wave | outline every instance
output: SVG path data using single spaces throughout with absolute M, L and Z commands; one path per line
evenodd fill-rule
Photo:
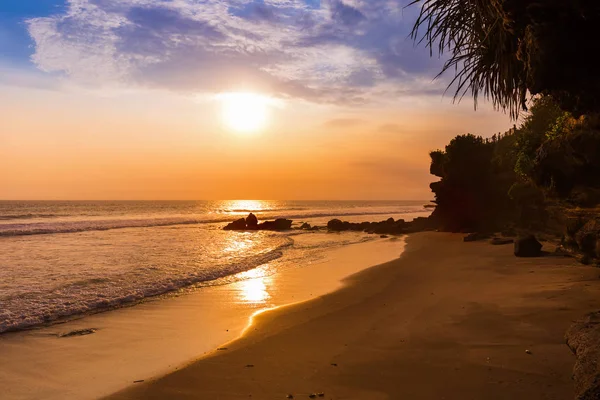
M 0 237 L 9 237 L 34 235 L 75 233 L 91 231 L 103 231 L 116 229 L 156 227 L 199 224 L 222 223 L 230 222 L 240 216 L 229 216 L 221 218 L 162 218 L 107 220 L 94 220 L 43 222 L 24 224 L 0 224 Z M 267 215 L 259 214 L 259 220 L 269 219 L 284 218 L 304 220 L 309 218 L 326 217 L 336 218 L 343 217 L 375 215 L 385 215 L 408 214 L 427 212 L 425 208 L 413 209 L 399 210 L 376 211 L 372 210 L 358 211 L 352 210 L 335 212 L 331 210 L 317 211 L 310 213 L 282 214 L 278 215 L 271 214 Z
M 184 275 L 160 279 L 156 279 L 156 268 L 152 267 L 141 268 L 135 271 L 137 281 L 142 277 L 148 278 L 141 283 L 131 286 L 131 277 L 126 274 L 116 277 L 96 278 L 74 282 L 56 288 L 50 293 L 37 293 L 24 298 L 20 296 L 6 297 L 2 299 L 5 310 L 0 310 L 0 333 L 22 330 L 79 316 L 92 314 L 138 303 L 149 298 L 164 295 L 197 285 L 206 284 L 247 271 L 281 258 L 285 249 L 293 246 L 294 240 L 288 237 L 281 237 L 283 243 L 268 251 L 243 258 L 239 261 L 219 266 L 215 268 L 192 271 Z
M 66 215 L 56 214 L 45 214 L 33 213 L 29 213 L 27 214 L 16 214 L 0 215 L 0 220 L 6 221 L 11 220 L 31 219 L 38 218 L 52 218 L 64 216 Z

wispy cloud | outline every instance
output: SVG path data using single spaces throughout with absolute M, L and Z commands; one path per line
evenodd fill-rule
M 263 90 L 278 96 L 301 98 L 309 101 L 342 104 L 359 104 L 384 96 L 421 95 L 440 94 L 442 86 L 430 81 L 439 67 L 439 61 L 430 59 L 426 49 L 416 49 L 407 37 L 414 17 L 414 10 L 406 10 L 400 0 L 162 0 L 71 0 L 65 12 L 52 16 L 27 20 L 28 29 L 35 42 L 34 62 L 41 70 L 62 73 L 77 81 L 93 85 L 111 85 L 160 88 L 191 93 L 236 90 Z

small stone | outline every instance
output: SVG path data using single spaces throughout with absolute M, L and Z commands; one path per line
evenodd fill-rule
M 145 381 L 143 380 L 137 380 L 133 381 L 133 383 L 141 383 Z
M 323 397 L 326 395 L 322 392 L 318 393 L 317 392 L 317 396 L 319 397 Z
M 219 351 L 224 351 L 229 349 L 226 347 L 222 347 L 217 349 Z
M 337 367 L 339 365 L 336 363 L 331 363 L 331 366 Z
M 246 366 L 247 368 L 251 368 L 255 366 L 252 364 L 247 364 Z
M 526 349 L 525 352 L 526 354 L 530 354 L 531 356 L 532 352 L 530 350 Z
M 311 398 L 315 398 L 318 396 L 314 393 L 311 394 L 307 397 Z
M 291 394 L 289 394 L 285 397 L 288 399 L 292 399 L 295 397 Z

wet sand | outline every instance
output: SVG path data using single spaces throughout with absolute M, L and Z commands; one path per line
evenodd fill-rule
M 253 312 L 318 297 L 341 287 L 341 279 L 371 266 L 398 258 L 404 247 L 403 239 L 378 239 L 371 242 L 347 246 L 324 252 L 324 259 L 270 276 L 261 276 L 261 268 L 242 273 L 244 281 L 221 286 L 202 288 L 195 292 L 177 297 L 165 298 L 40 329 L 0 335 L 0 399 L 75 399 L 79 400 L 94 399 L 122 390 L 138 380 L 145 380 L 171 372 L 228 342 L 240 336 Z M 96 334 L 59 338 L 58 335 L 76 330 L 96 328 Z M 311 234 L 294 238 L 298 241 L 311 241 Z
M 284 399 L 290 394 L 296 399 L 319 393 L 328 399 L 568 399 L 574 397 L 571 375 L 574 359 L 562 338 L 571 321 L 600 306 L 599 269 L 579 265 L 572 259 L 556 257 L 517 259 L 512 254 L 512 246 L 493 246 L 486 243 L 463 243 L 460 235 L 423 233 L 409 236 L 406 251 L 399 260 L 368 269 L 352 276 L 341 289 L 309 301 L 261 313 L 241 338 L 185 367 L 162 377 L 134 385 L 108 398 L 112 400 L 154 399 Z

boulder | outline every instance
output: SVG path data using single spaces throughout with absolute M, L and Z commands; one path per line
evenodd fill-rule
M 246 219 L 246 223 L 247 229 L 256 229 L 258 225 L 258 220 L 256 216 L 252 213 L 250 213 Z
M 261 230 L 268 230 L 277 231 L 290 230 L 293 221 L 291 220 L 279 218 L 274 221 L 266 221 L 258 225 L 258 229 Z
M 596 256 L 596 244 L 600 236 L 600 220 L 596 219 L 592 219 L 586 223 L 575 235 L 575 239 L 578 246 L 581 251 L 585 254 L 591 256 Z
M 242 218 L 230 223 L 222 229 L 227 230 L 246 230 L 246 219 Z
M 337 219 L 333 219 L 328 222 L 327 227 L 329 230 L 336 231 L 340 231 L 344 230 L 344 224 L 341 220 Z
M 514 243 L 514 252 L 515 256 L 520 257 L 537 257 L 541 255 L 542 244 L 532 235 L 517 239 Z
M 300 229 L 306 230 L 310 230 L 312 228 L 310 224 L 305 222 L 301 225 Z
M 493 245 L 500 245 L 511 244 L 515 241 L 514 240 L 513 238 L 507 238 L 495 237 L 491 239 L 490 243 Z

